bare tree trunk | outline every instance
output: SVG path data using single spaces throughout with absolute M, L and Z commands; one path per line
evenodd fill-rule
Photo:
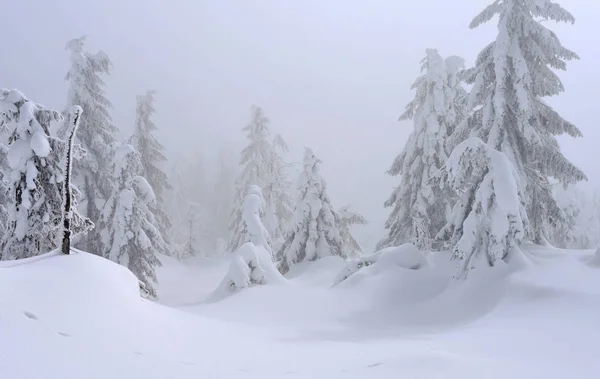
M 72 198 L 71 187 L 72 152 L 75 135 L 77 130 L 81 115 L 83 111 L 80 106 L 75 106 L 71 108 L 69 118 L 69 127 L 70 131 L 68 139 L 68 144 L 66 152 L 66 165 L 64 185 L 64 198 L 63 221 L 63 227 L 62 250 L 63 254 L 70 254 L 71 248 L 71 220 L 72 216 L 71 203 Z

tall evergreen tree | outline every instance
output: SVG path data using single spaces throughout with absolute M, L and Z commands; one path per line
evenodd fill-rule
M 414 129 L 403 151 L 394 161 L 388 173 L 393 176 L 401 175 L 401 182 L 384 205 L 393 209 L 386 223 L 388 235 L 377 247 L 382 248 L 410 242 L 423 249 L 430 249 L 436 235 L 446 222 L 446 218 L 451 209 L 452 203 L 451 191 L 434 183 L 433 178 L 445 162 L 453 146 L 448 146 L 446 141 L 456 126 L 465 116 L 464 100 L 466 93 L 457 79 L 458 71 L 464 67 L 463 59 L 451 56 L 444 61 L 435 49 L 426 49 L 426 55 L 421 62 L 422 75 L 415 81 L 411 88 L 416 91 L 415 97 L 407 106 L 405 112 L 399 120 L 413 120 Z
M 155 91 L 147 91 L 146 94 L 137 96 L 137 100 L 135 130 L 130 142 L 140 155 L 142 167 L 142 176 L 145 177 L 150 184 L 156 196 L 156 207 L 155 212 L 162 235 L 166 237 L 171 226 L 171 223 L 167 214 L 164 210 L 164 195 L 165 191 L 171 188 L 167 175 L 163 170 L 161 166 L 167 159 L 164 153 L 165 149 L 152 133 L 158 129 L 152 120 L 152 116 L 157 112 L 154 107 L 155 95 Z
M 482 139 L 495 149 L 504 153 L 515 166 L 524 189 L 526 207 L 530 222 L 528 237 L 536 243 L 543 243 L 547 240 L 546 231 L 549 225 L 566 222 L 554 198 L 549 177 L 565 185 L 585 180 L 585 175 L 562 155 L 556 136 L 563 134 L 578 137 L 582 135 L 576 126 L 565 120 L 543 101 L 544 97 L 554 96 L 564 91 L 563 85 L 553 70 L 566 70 L 566 62 L 578 58 L 575 53 L 562 46 L 557 36 L 543 24 L 541 20 L 574 23 L 574 17 L 557 3 L 549 0 L 497 0 L 483 10 L 472 22 L 470 27 L 475 28 L 499 15 L 497 38 L 478 55 L 475 66 L 466 73 L 466 82 L 473 85 L 469 99 L 470 109 L 476 109 L 469 122 L 464 124 L 458 135 L 473 135 Z
M 274 148 L 270 140 L 269 121 L 261 107 L 254 106 L 251 110 L 252 114 L 251 122 L 243 129 L 247 134 L 249 145 L 241 152 L 240 164 L 242 168 L 237 180 L 233 206 L 230 219 L 228 250 L 233 252 L 242 244 L 248 241 L 243 220 L 243 205 L 247 189 L 253 185 L 263 188 L 263 197 L 266 202 L 264 209 L 269 212 L 266 228 L 277 238 L 281 235 L 281 230 L 285 225 L 285 220 L 278 220 L 277 217 L 285 217 L 287 212 L 285 208 L 289 203 L 286 190 L 285 165 L 277 149 L 284 151 L 288 148 L 280 137 L 276 136 L 274 142 L 278 148 Z
M 77 141 L 86 152 L 85 156 L 74 161 L 73 170 L 73 180 L 83 192 L 83 199 L 81 203 L 81 212 L 99 227 L 100 212 L 106 201 L 111 195 L 116 184 L 109 168 L 112 164 L 112 145 L 117 142 L 117 128 L 113 125 L 109 112 L 111 105 L 105 94 L 105 84 L 101 76 L 110 74 L 111 63 L 107 55 L 102 51 L 92 54 L 84 50 L 85 36 L 69 41 L 66 47 L 70 52 L 70 62 L 71 66 L 66 76 L 69 85 L 67 101 L 67 106 L 80 105 L 83 109 L 84 116 L 78 128 Z M 101 254 L 98 250 L 100 228 L 96 227 L 88 236 L 81 241 L 81 248 L 94 253 Z M 58 137 L 65 138 L 60 133 Z
M 0 114 L 5 125 L 12 131 L 6 156 L 9 168 L 8 183 L 8 217 L 6 230 L 0 243 L 0 252 L 3 260 L 26 258 L 50 251 L 57 247 L 61 224 L 63 198 L 65 193 L 63 186 L 65 175 L 63 160 L 66 148 L 65 142 L 50 135 L 50 123 L 62 121 L 62 116 L 59 112 L 48 109 L 27 99 L 19 90 L 0 89 Z M 74 233 L 86 232 L 90 229 L 91 223 L 74 212 L 73 216 L 74 224 Z M 76 190 L 70 200 L 75 201 Z
M 102 252 L 103 256 L 128 268 L 145 284 L 145 288 L 151 296 L 156 297 L 154 285 L 157 281 L 154 267 L 162 265 L 155 253 L 166 253 L 166 246 L 151 207 L 157 201 L 152 188 L 144 177 L 140 175 L 143 170 L 140 156 L 131 145 L 121 145 L 115 148 L 111 164 L 112 174 L 117 183 L 114 193 L 109 198 L 101 214 L 101 230 Z
M 288 146 L 280 135 L 276 135 L 273 140 L 272 150 L 271 152 L 272 156 L 267 167 L 268 175 L 266 187 L 261 192 L 265 194 L 264 223 L 271 237 L 274 249 L 276 250 L 284 243 L 289 221 L 292 219 L 293 209 L 292 200 L 290 194 L 291 183 L 289 182 L 287 172 L 287 166 L 281 154 L 282 153 L 288 152 Z
M 312 150 L 307 148 L 305 152 L 303 164 L 304 168 L 299 179 L 299 198 L 295 208 L 291 228 L 285 242 L 279 250 L 277 256 L 280 271 L 285 274 L 292 265 L 306 260 L 311 261 L 327 256 L 339 256 L 347 259 L 347 254 L 343 249 L 343 242 L 338 227 L 338 216 L 331 205 L 326 189 L 326 183 L 319 170 L 321 162 L 314 154 Z

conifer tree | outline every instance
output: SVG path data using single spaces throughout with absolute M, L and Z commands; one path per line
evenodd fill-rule
M 337 225 L 340 232 L 344 254 L 349 258 L 355 258 L 361 255 L 363 251 L 361 247 L 352 234 L 351 228 L 355 225 L 364 225 L 368 224 L 367 220 L 361 215 L 347 206 L 346 206 L 339 209 L 337 213 L 338 215 L 338 220 Z
M 393 176 L 401 176 L 401 182 L 384 205 L 393 209 L 386 223 L 389 236 L 379 243 L 378 248 L 394 246 L 409 242 L 422 249 L 431 249 L 436 235 L 446 222 L 446 218 L 452 207 L 452 192 L 434 183 L 433 178 L 445 162 L 453 146 L 449 146 L 447 142 L 448 138 L 465 115 L 464 101 L 466 94 L 457 77 L 459 71 L 464 65 L 463 59 L 451 56 L 444 61 L 435 49 L 426 49 L 426 55 L 421 62 L 422 75 L 415 81 L 411 88 L 416 91 L 415 97 L 407 106 L 405 112 L 399 120 L 413 120 L 414 129 L 403 151 L 395 160 L 388 173 Z
M 291 185 L 286 171 L 287 165 L 280 153 L 288 152 L 288 146 L 280 135 L 276 135 L 273 140 L 272 149 L 272 156 L 269 162 L 267 184 L 263 191 L 265 195 L 264 223 L 272 239 L 274 249 L 276 250 L 284 243 L 289 221 L 292 217 L 293 209 L 292 200 L 289 194 Z
M 304 169 L 300 176 L 298 189 L 299 197 L 294 211 L 291 229 L 284 243 L 277 253 L 277 259 L 279 263 L 279 270 L 285 274 L 292 265 L 306 260 L 311 261 L 327 256 L 339 256 L 345 259 L 347 255 L 343 248 L 343 242 L 338 227 L 338 216 L 332 207 L 326 188 L 326 183 L 319 170 L 321 162 L 314 154 L 312 150 L 307 148 L 305 152 L 303 164 Z
M 7 206 L 8 216 L 6 230 L 0 243 L 0 251 L 4 260 L 26 258 L 50 251 L 56 248 L 61 227 L 62 207 L 65 190 L 63 183 L 65 176 L 63 161 L 66 146 L 65 142 L 50 135 L 50 123 L 63 121 L 60 112 L 48 109 L 27 99 L 19 90 L 0 89 L 0 113 L 6 126 L 12 131 L 6 156 L 9 168 Z M 74 222 L 74 233 L 87 232 L 91 227 L 91 223 L 74 212 L 73 216 Z M 75 201 L 76 189 L 69 200 Z
M 275 148 L 270 140 L 269 121 L 261 107 L 254 106 L 251 110 L 252 114 L 251 122 L 243 129 L 247 134 L 249 145 L 241 152 L 240 164 L 242 168 L 237 180 L 233 206 L 230 219 L 228 250 L 233 252 L 242 244 L 248 241 L 243 221 L 243 205 L 247 190 L 250 186 L 255 185 L 263 189 L 263 196 L 266 202 L 265 211 L 268 212 L 266 226 L 269 231 L 279 239 L 281 234 L 281 229 L 285 228 L 286 221 L 277 219 L 289 216 L 289 198 L 287 197 L 285 165 L 279 151 L 286 151 L 287 147 L 281 137 L 277 136 L 274 141 Z
M 477 137 L 471 137 L 457 146 L 450 155 L 441 174 L 445 181 L 459 196 L 448 222 L 440 232 L 438 238 L 447 242 L 452 251 L 452 259 L 457 262 L 458 268 L 454 278 L 461 279 L 467 278 L 469 271 L 481 264 L 495 266 L 502 262 L 507 262 L 520 252 L 520 245 L 525 235 L 528 221 L 523 201 L 523 192 L 519 185 L 519 178 L 517 172 L 506 155 L 494 149 Z
M 158 129 L 152 120 L 152 116 L 157 112 L 154 107 L 155 91 L 148 91 L 143 95 L 138 95 L 136 113 L 135 130 L 130 142 L 140 155 L 142 166 L 142 175 L 150 184 L 156 196 L 156 206 L 155 213 L 162 234 L 165 238 L 171 225 L 171 223 L 167 214 L 164 210 L 164 195 L 165 191 L 171 188 L 167 175 L 163 170 L 161 166 L 167 159 L 164 153 L 165 149 L 163 145 L 159 142 L 152 133 Z
M 524 190 L 525 201 L 530 223 L 527 236 L 536 243 L 546 243 L 548 226 L 566 222 L 552 192 L 550 177 L 565 185 L 587 179 L 584 173 L 567 160 L 561 152 L 556 136 L 563 134 L 578 137 L 582 135 L 577 127 L 564 119 L 544 101 L 544 97 L 554 96 L 564 91 L 564 87 L 554 70 L 565 70 L 567 61 L 579 59 L 575 53 L 562 46 L 556 34 L 547 28 L 540 20 L 574 23 L 574 17 L 557 3 L 549 0 L 526 1 L 520 0 L 497 0 L 483 10 L 472 22 L 470 27 L 475 28 L 498 15 L 498 34 L 495 40 L 483 49 L 477 58 L 475 67 L 466 72 L 466 81 L 473 86 L 469 98 L 470 109 L 476 109 L 469 122 L 462 125 L 457 135 L 473 135 L 482 139 L 495 149 L 504 153 L 515 167 Z
M 139 174 L 143 171 L 140 156 L 131 145 L 125 145 L 116 146 L 111 164 L 112 174 L 117 184 L 114 193 L 109 198 L 101 214 L 101 236 L 103 251 L 103 256 L 128 268 L 144 283 L 146 289 L 152 297 L 157 297 L 154 285 L 157 281 L 155 267 L 162 264 L 155 253 L 166 253 L 166 245 L 158 227 L 158 223 L 152 211 L 152 207 L 156 200 L 153 190 L 145 178 Z
M 68 107 L 76 105 L 82 106 L 84 116 L 78 128 L 77 141 L 86 152 L 86 156 L 75 160 L 73 166 L 73 180 L 83 193 L 83 199 L 80 211 L 98 226 L 80 242 L 82 248 L 90 252 L 100 254 L 97 247 L 100 243 L 99 235 L 102 231 L 99 227 L 100 213 L 104 204 L 113 192 L 113 188 L 116 184 L 109 168 L 112 164 L 112 147 L 117 141 L 117 128 L 113 125 L 109 112 L 111 105 L 105 94 L 105 84 L 101 76 L 110 74 L 111 62 L 107 55 L 101 51 L 94 54 L 84 51 L 85 37 L 81 37 L 68 42 L 66 48 L 70 53 L 70 62 L 71 66 L 66 76 L 69 86 L 67 100 Z M 63 130 L 58 136 L 65 139 Z

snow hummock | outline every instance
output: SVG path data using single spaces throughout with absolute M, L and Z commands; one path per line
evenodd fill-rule
M 54 378 L 119 379 L 144 378 L 247 378 L 251 379 L 310 378 L 397 378 L 492 379 L 573 378 L 594 379 L 600 370 L 596 346 L 600 336 L 600 274 L 583 262 L 593 256 L 593 251 L 569 251 L 523 246 L 535 264 L 515 273 L 499 269 L 477 270 L 465 282 L 452 282 L 453 265 L 448 262 L 448 252 L 427 254 L 429 265 L 415 271 L 395 264 L 367 276 L 361 273 L 377 266 L 368 267 L 336 287 L 309 277 L 334 277 L 341 267 L 332 257 L 295 266 L 297 276 L 283 286 L 256 286 L 215 302 L 205 301 L 227 270 L 226 257 L 222 262 L 193 259 L 182 263 L 172 259 L 157 271 L 161 284 L 178 277 L 179 290 L 167 293 L 186 301 L 178 305 L 163 292 L 162 300 L 171 304 L 172 308 L 139 297 L 138 280 L 125 268 L 100 257 L 81 252 L 68 256 L 56 252 L 28 259 L 0 263 L 0 336 L 0 376 L 13 379 Z
M 349 261 L 342 271 L 335 278 L 334 284 L 338 284 L 347 279 L 361 269 L 365 268 L 365 272 L 368 271 L 373 274 L 395 267 L 400 267 L 405 269 L 416 270 L 424 268 L 429 266 L 428 258 L 413 244 L 408 243 L 400 246 L 385 248 L 373 254 L 361 257 L 358 259 Z M 371 265 L 372 267 L 367 270 Z

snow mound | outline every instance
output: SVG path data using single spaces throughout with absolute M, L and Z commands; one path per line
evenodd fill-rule
M 587 264 L 592 267 L 596 267 L 600 268 L 600 249 L 599 247 L 595 254 L 590 257 L 587 261 Z
M 334 284 L 338 284 L 347 279 L 363 268 L 373 267 L 368 270 L 368 274 L 377 274 L 383 271 L 396 267 L 412 270 L 419 270 L 430 266 L 429 260 L 417 247 L 412 244 L 402 244 L 404 245 L 393 247 L 389 247 L 381 250 L 371 255 L 365 256 L 357 260 L 350 261 L 335 278 Z

